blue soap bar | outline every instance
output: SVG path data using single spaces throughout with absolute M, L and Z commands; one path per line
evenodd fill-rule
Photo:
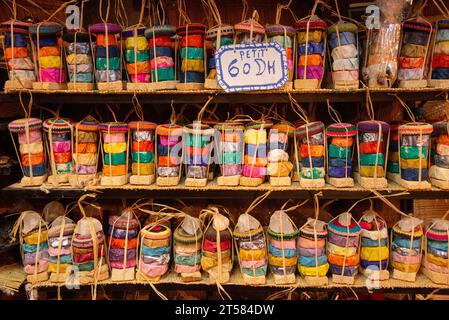
M 362 237 L 361 242 L 362 247 L 378 247 L 379 245 L 379 241 L 377 240 L 373 240 L 369 238 Z M 387 239 L 384 238 L 380 240 L 380 246 L 387 246 Z
M 212 58 L 209 58 L 208 64 L 209 68 L 214 69 L 216 65 L 215 61 L 215 57 L 210 57 Z
M 352 166 L 352 159 L 348 158 L 349 159 L 342 158 L 338 158 L 330 157 L 329 160 L 329 166 L 332 167 L 337 167 Z
M 365 269 L 369 268 L 371 270 L 379 270 L 379 265 L 381 268 L 381 270 L 383 270 L 387 269 L 388 264 L 388 260 L 386 258 L 385 260 L 379 261 L 375 261 L 361 260 L 360 263 L 361 267 Z
M 409 181 L 418 181 L 419 179 L 419 169 L 401 169 L 401 175 L 402 179 Z M 428 172 L 427 168 L 423 168 L 422 170 L 421 168 L 421 181 L 426 181 L 428 177 Z
M 264 265 L 264 266 L 253 269 L 254 268 L 242 268 L 243 273 L 250 276 L 265 276 L 267 271 L 267 265 Z
M 331 49 L 333 49 L 340 46 L 352 44 L 356 45 L 356 38 L 354 33 L 350 32 L 340 32 L 339 34 L 339 38 L 337 37 L 337 33 L 332 33 L 329 38 L 329 45 Z
M 418 31 L 406 31 L 404 35 L 403 43 L 406 44 L 412 44 L 417 45 L 428 46 L 427 45 L 430 35 L 429 33 Z
M 24 34 L 13 34 L 14 42 L 14 47 L 25 47 L 27 46 L 27 42 Z M 9 32 L 7 32 L 5 36 L 5 47 L 8 48 L 12 46 L 11 39 L 11 33 Z
M 282 150 L 287 151 L 287 144 L 285 144 L 277 142 L 270 142 L 269 145 L 269 150 L 274 150 L 278 149 Z
M 298 46 L 298 54 L 301 55 L 305 55 L 306 53 L 306 47 L 307 49 L 307 54 L 322 54 L 324 50 L 324 44 L 321 42 L 317 43 L 313 43 L 303 44 Z
M 49 46 L 56 46 L 57 44 L 57 39 L 55 35 L 39 35 L 39 45 L 40 47 Z M 35 35 L 33 35 L 33 40 L 36 45 L 37 40 L 37 36 Z
M 324 157 L 311 157 L 312 161 L 312 167 L 324 167 Z M 303 157 L 305 158 L 301 158 L 301 163 L 302 167 L 310 167 L 310 158 L 308 157 Z
M 303 266 L 309 267 L 313 267 L 322 265 L 326 263 L 327 261 L 327 256 L 324 254 L 317 257 L 313 256 L 308 257 L 306 256 L 300 256 L 299 259 L 298 263 Z
M 344 178 L 351 177 L 352 168 L 351 166 L 347 166 L 345 171 L 345 167 L 329 167 L 328 170 L 328 175 L 329 177 L 338 178 Z M 346 170 L 346 174 L 345 176 L 345 172 Z
M 449 169 L 449 156 L 444 156 L 436 154 L 435 154 L 434 158 L 435 162 L 435 166 L 436 165 L 439 167 L 446 168 L 444 169 Z
M 31 168 L 33 175 L 34 176 L 42 176 L 47 173 L 47 168 L 45 163 L 43 164 L 41 164 L 33 166 Z M 30 167 L 28 166 L 23 166 L 24 174 L 26 177 L 30 177 Z
M 345 266 L 344 270 L 343 269 L 341 266 L 333 265 L 331 263 L 330 267 L 330 271 L 332 274 L 341 275 L 342 275 L 342 270 L 344 276 L 355 276 L 358 272 L 358 266 Z
M 199 166 L 206 166 L 210 164 L 210 162 L 212 162 L 209 156 L 207 155 L 200 155 L 196 156 L 185 156 L 184 159 L 183 163 L 185 164 Z
M 109 58 L 115 57 L 119 57 L 120 55 L 120 51 L 118 46 L 108 46 L 108 52 Z M 95 57 L 98 58 L 106 58 L 106 47 L 102 46 L 97 46 L 95 52 Z
M 93 82 L 93 78 L 92 73 L 69 73 L 70 81 L 71 82 L 75 82 L 75 78 L 76 78 L 76 82 L 90 83 Z
M 181 72 L 180 75 L 180 83 L 203 83 L 204 81 L 204 73 L 192 72 Z
M 172 56 L 172 52 L 171 47 L 156 47 L 156 51 L 152 46 L 149 50 L 150 54 L 150 60 L 154 59 L 155 56 L 160 57 L 165 56 L 170 57 Z
M 437 79 L 435 80 L 444 79 L 449 79 L 449 68 L 443 68 L 441 69 L 433 69 L 432 72 L 432 79 Z
M 245 149 L 245 155 L 246 155 L 253 157 L 255 156 L 260 157 L 266 157 L 267 155 L 267 148 L 265 144 L 254 145 L 252 144 L 246 144 Z M 256 153 L 257 151 L 257 155 Z

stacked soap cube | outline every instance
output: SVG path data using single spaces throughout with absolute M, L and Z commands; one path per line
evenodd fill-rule
M 266 121 L 264 122 L 252 122 L 246 125 L 244 134 L 245 146 L 245 151 L 243 173 L 244 177 L 265 179 L 266 174 L 266 170 L 268 162 L 267 155 L 267 129 L 271 127 L 272 123 Z
M 148 50 L 148 43 L 146 37 L 144 36 L 145 28 L 135 28 L 123 31 L 122 36 L 125 41 L 125 50 L 126 69 L 129 76 L 129 81 L 133 83 L 149 83 L 151 79 L 151 75 L 150 62 Z
M 176 30 L 175 26 L 169 25 L 156 25 L 145 30 L 145 35 L 148 40 L 149 48 L 149 55 L 151 67 L 152 82 L 173 81 L 175 78 L 174 69 L 175 65 L 173 57 L 173 46 L 171 37 L 172 37 L 176 34 Z
M 358 131 L 359 173 L 361 177 L 380 178 L 385 177 L 384 162 L 386 160 L 384 156 L 384 142 L 388 138 L 389 126 L 387 123 L 380 121 L 363 121 L 358 123 L 357 127 Z
M 51 144 L 51 148 L 48 152 L 52 152 L 49 157 L 53 173 L 59 175 L 68 174 L 72 172 L 72 151 L 71 147 L 72 141 L 73 123 L 71 119 L 57 118 L 51 118 L 44 121 L 44 131 L 46 132 L 49 144 Z
M 175 272 L 181 274 L 190 274 L 201 271 L 201 246 L 203 239 L 203 233 L 200 226 L 200 222 L 198 219 L 187 216 L 174 232 L 173 238 L 174 240 L 174 254 Z
M 43 176 L 47 173 L 46 158 L 44 152 L 42 138 L 42 120 L 35 118 L 25 118 L 12 121 L 8 125 L 10 132 L 18 134 L 20 157 L 19 161 L 21 161 L 24 177 L 30 177 Z
M 272 177 L 289 177 L 291 172 L 293 169 L 293 163 L 289 159 L 289 139 L 294 133 L 295 129 L 290 123 L 281 122 L 272 126 L 269 133 L 269 145 L 268 160 L 267 173 Z
M 335 88 L 359 88 L 359 69 L 358 46 L 357 36 L 358 28 L 354 23 L 341 21 L 328 28 L 328 41 L 332 59 L 332 79 Z
M 65 42 L 66 59 L 70 82 L 91 83 L 93 82 L 93 68 L 89 35 L 88 33 L 80 32 L 70 32 L 63 35 Z
M 430 169 L 429 174 L 432 179 L 438 180 L 444 182 L 449 182 L 449 145 L 448 124 L 446 120 L 433 123 L 434 132 L 436 135 L 436 148 L 434 158 L 434 165 Z
M 49 261 L 48 270 L 51 274 L 49 279 L 57 278 L 53 280 L 59 282 L 67 280 L 65 279 L 58 279 L 60 274 L 64 274 L 68 273 L 67 270 L 72 264 L 71 245 L 72 238 L 75 227 L 75 225 L 73 221 L 67 217 L 59 216 L 52 222 L 51 226 L 48 230 L 48 245 Z
M 295 37 L 296 31 L 293 27 L 286 26 L 280 25 L 266 25 L 266 34 L 267 32 L 269 42 L 273 42 L 278 44 L 286 50 L 286 54 L 288 69 L 288 80 L 292 82 L 294 73 L 293 46 L 294 42 L 293 37 Z
M 324 73 L 324 58 L 325 54 L 324 41 L 324 34 L 327 26 L 326 22 L 315 16 L 314 16 L 307 20 L 303 20 L 296 23 L 295 28 L 297 31 L 298 49 L 297 72 L 297 79 L 311 79 L 322 80 Z
M 274 212 L 270 219 L 268 230 L 268 261 L 271 272 L 275 275 L 294 275 L 297 264 L 297 249 L 296 240 L 298 236 L 298 230 L 284 211 L 280 210 Z
M 187 170 L 186 174 L 187 178 L 202 179 L 208 179 L 208 169 L 211 164 L 211 154 L 213 146 L 212 142 L 214 133 L 214 130 L 210 127 L 204 124 L 198 123 L 194 123 L 184 127 L 183 132 L 183 145 L 185 158 L 183 163 L 187 165 Z
M 15 21 L 7 21 L 0 23 L 0 32 L 4 33 L 4 54 L 8 68 L 10 80 L 20 80 L 26 88 L 30 86 L 24 84 L 27 82 L 35 81 L 34 64 L 30 57 L 30 54 L 28 40 L 28 34 L 29 24 Z
M 156 131 L 158 139 L 157 154 L 157 171 L 158 177 L 179 177 L 180 171 L 182 143 L 182 127 L 174 124 L 168 124 L 166 125 L 161 125 L 157 126 Z
M 438 30 L 436 36 L 431 66 L 432 68 L 432 80 L 449 80 L 449 20 L 441 20 L 437 22 L 437 26 Z
M 134 279 L 134 273 L 136 264 L 138 238 L 140 226 L 139 222 L 130 209 L 125 209 L 120 216 L 110 216 L 109 219 L 108 238 L 109 262 L 111 267 L 112 277 L 118 279 Z
M 354 125 L 345 123 L 336 123 L 331 125 L 327 128 L 326 133 L 330 140 L 328 144 L 328 176 L 331 178 L 350 178 L 352 171 L 352 148 L 354 140 L 353 138 L 356 134 L 356 128 Z
M 204 83 L 204 74 L 205 70 L 204 61 L 205 54 L 204 49 L 204 35 L 206 30 L 206 26 L 201 24 L 192 23 L 177 28 L 177 35 L 182 37 L 181 44 L 181 66 L 180 83 Z
M 127 140 L 128 126 L 126 123 L 112 122 L 99 124 L 99 128 L 103 135 L 103 148 L 104 152 L 103 167 L 103 175 L 110 177 L 124 176 L 128 173 L 127 162 L 127 154 L 128 144 Z
M 358 223 L 352 219 L 352 216 L 347 212 L 341 214 L 329 222 L 328 227 L 328 239 L 327 250 L 331 273 L 336 276 L 354 277 L 358 273 L 358 269 L 360 261 L 360 255 L 359 250 L 361 229 Z
M 389 147 L 387 167 L 387 173 L 395 174 L 399 174 L 399 132 L 398 132 L 400 124 L 398 123 L 392 123 L 394 124 L 390 124 L 390 136 Z
M 449 273 L 448 250 L 448 232 L 449 224 L 448 220 L 442 219 L 433 219 L 424 229 L 424 233 L 426 238 L 425 256 L 423 256 L 423 267 L 431 271 L 436 275 L 443 275 L 437 278 L 447 279 Z M 447 280 L 443 281 L 443 283 L 447 283 Z
M 95 53 L 95 78 L 98 83 L 103 83 L 120 81 L 122 79 L 121 70 L 121 56 L 120 47 L 118 44 L 117 36 L 122 30 L 119 25 L 102 23 L 100 24 L 95 24 L 89 27 L 90 33 L 96 34 Z
M 91 117 L 88 117 L 76 124 L 74 154 L 73 154 L 76 173 L 80 175 L 89 175 L 97 173 L 98 149 L 98 137 L 97 133 L 98 129 L 98 122 Z
M 152 223 L 142 229 L 141 232 L 140 257 L 139 261 L 138 272 L 143 278 L 148 277 L 157 279 L 167 273 L 170 264 L 171 242 L 171 230 L 167 225 L 161 224 L 156 224 Z
M 155 140 L 154 131 L 156 127 L 156 124 L 150 122 L 144 121 L 135 121 L 129 123 L 129 129 L 131 130 L 132 138 L 132 175 L 154 175 L 154 152 L 155 148 L 154 146 Z
M 428 178 L 428 160 L 430 141 L 430 136 L 433 130 L 432 125 L 424 123 L 415 122 L 406 124 L 399 126 L 400 148 L 400 157 L 399 162 L 400 166 L 401 178 L 408 181 L 426 181 Z
M 220 165 L 221 175 L 225 177 L 240 176 L 242 172 L 243 152 L 243 146 L 244 126 L 238 123 L 229 122 L 225 122 L 214 125 L 217 134 L 214 139 L 217 156 Z
M 415 20 L 406 20 L 403 24 L 402 48 L 400 53 L 399 64 L 398 79 L 402 81 L 415 80 L 422 80 L 424 77 L 424 70 L 426 62 L 426 58 L 429 50 L 430 39 L 432 27 L 430 23 L 419 22 Z M 433 68 L 438 68 L 438 57 L 433 61 L 437 63 Z
M 324 166 L 325 158 L 324 133 L 324 124 L 319 121 L 317 122 L 311 122 L 300 125 L 297 129 L 295 134 L 299 140 L 300 146 L 301 177 L 305 179 L 322 179 L 325 175 L 325 170 Z
M 302 277 L 325 277 L 329 269 L 329 266 L 326 253 L 326 240 L 328 235 L 325 223 L 319 220 L 309 218 L 305 224 L 299 229 L 299 235 L 297 243 L 298 247 L 298 270 Z

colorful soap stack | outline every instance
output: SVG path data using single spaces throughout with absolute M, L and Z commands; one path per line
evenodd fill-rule
M 244 44 L 259 43 L 263 42 L 265 35 L 265 28 L 255 19 L 254 15 L 253 18 L 240 22 L 234 25 L 234 28 L 237 39 L 237 44 Z
M 292 84 L 294 73 L 294 51 L 293 49 L 296 44 L 295 38 L 296 30 L 292 27 L 275 24 L 276 25 L 267 25 L 265 29 L 268 37 L 268 41 L 276 43 L 286 50 L 286 55 L 288 67 L 288 80 L 290 83 L 289 87 L 285 88 L 290 90 L 293 89 Z
M 244 163 L 242 175 L 240 179 L 240 185 L 249 186 L 258 186 L 264 182 L 267 171 L 268 160 L 267 157 L 267 131 L 273 124 L 272 122 L 264 120 L 265 121 L 257 121 L 251 122 L 245 126 L 244 140 L 245 144 L 244 159 Z
M 236 249 L 238 253 L 239 262 L 244 282 L 247 284 L 265 284 L 266 280 L 267 267 L 268 263 L 266 241 L 265 234 L 262 226 L 259 221 L 252 216 L 246 213 L 240 215 L 234 230 L 233 235 L 236 242 Z
M 297 128 L 295 133 L 300 145 L 299 153 L 301 164 L 301 174 L 300 183 L 302 187 L 323 187 L 325 183 L 324 181 L 325 173 L 325 137 L 324 130 L 325 128 L 323 123 L 319 121 L 315 122 L 309 122 L 301 125 Z
M 326 134 L 328 139 L 327 168 L 327 175 L 329 179 L 329 183 L 338 187 L 353 187 L 352 170 L 352 149 L 354 141 L 354 137 L 357 133 L 356 128 L 354 125 L 346 123 L 335 123 L 328 126 L 326 130 Z
M 22 224 L 19 226 L 20 232 L 19 236 L 20 238 L 22 258 L 24 266 L 24 271 L 27 276 L 27 281 L 31 283 L 39 282 L 48 280 L 48 263 L 49 257 L 47 239 L 47 226 L 38 213 L 33 211 L 24 211 L 20 216 L 16 223 Z
M 399 183 L 400 175 L 399 176 L 400 171 L 399 166 L 399 126 L 403 123 L 401 122 L 390 123 L 390 132 L 389 147 L 387 167 L 387 177 L 391 180 Z
M 60 37 L 64 26 L 51 22 L 43 22 L 30 26 L 29 30 L 31 35 L 33 35 L 33 40 L 36 46 L 38 71 L 38 81 L 33 84 L 33 89 L 66 89 L 66 73 L 63 65 Z
M 181 126 L 174 124 L 164 124 L 156 127 L 157 145 L 157 185 L 164 186 L 172 186 L 178 184 L 181 176 L 182 162 L 182 137 L 183 131 Z
M 156 25 L 145 30 L 145 35 L 148 40 L 150 51 L 150 55 L 149 55 L 151 70 L 152 88 L 157 90 L 160 89 L 176 89 L 175 73 L 176 63 L 173 52 L 173 45 L 171 37 L 173 37 L 176 33 L 176 27 L 172 25 Z
M 319 88 L 324 75 L 325 49 L 324 41 L 325 39 L 325 33 L 327 26 L 326 22 L 316 16 L 312 16 L 306 20 L 298 21 L 294 26 L 297 31 L 298 48 L 297 69 L 296 79 L 294 85 L 295 89 L 315 89 Z
M 231 271 L 233 264 L 233 259 L 232 234 L 229 228 L 229 219 L 221 214 L 219 213 L 215 213 L 205 231 L 202 246 L 202 250 L 201 263 L 202 269 L 208 273 L 210 278 L 216 280 L 220 283 L 225 283 L 229 281 Z
M 128 131 L 129 129 L 127 123 L 113 122 L 99 124 L 99 129 L 102 133 L 103 137 L 103 150 L 104 154 L 103 163 L 103 175 L 101 179 L 101 185 L 125 185 L 128 181 Z
M 148 51 L 149 47 L 147 39 L 144 34 L 146 28 L 134 28 L 122 31 L 122 37 L 125 42 L 125 52 L 126 68 L 128 76 L 128 80 L 127 89 L 148 89 L 147 85 L 151 80 L 151 73 L 149 52 Z
M 201 223 L 199 219 L 187 215 L 176 229 L 173 236 L 174 244 L 174 254 L 175 272 L 180 274 L 182 281 L 187 282 L 197 281 L 201 280 L 201 246 L 203 239 L 203 232 L 201 228 Z
M 24 176 L 21 181 L 21 186 L 38 186 L 45 182 L 47 178 L 47 170 L 46 159 L 43 146 L 42 137 L 42 120 L 35 118 L 23 118 L 12 121 L 8 124 L 8 128 L 11 133 L 17 133 L 19 146 L 20 155 L 18 154 L 21 165 Z M 13 142 L 16 147 L 16 145 L 14 138 Z
M 424 252 L 422 269 L 423 273 L 435 283 L 449 285 L 449 262 L 448 257 L 449 249 L 448 251 L 449 233 L 449 221 L 445 219 L 445 215 L 442 219 L 433 219 L 424 229 L 425 240 L 424 245 Z
M 393 268 L 393 273 L 392 277 L 396 279 L 412 282 L 416 281 L 416 276 L 421 264 L 423 230 L 422 225 L 423 221 L 414 217 L 406 217 L 401 219 L 398 223 L 393 226 L 392 231 L 392 240 L 391 247 L 392 257 L 391 264 Z
M 448 124 L 447 119 L 443 121 L 438 121 L 433 124 L 434 131 L 433 131 L 436 135 L 436 152 L 434 158 L 434 164 L 430 169 L 429 174 L 432 184 L 440 188 L 445 189 L 449 189 L 449 143 Z
M 357 124 L 358 167 L 359 181 L 362 187 L 377 188 L 387 187 L 387 181 L 385 178 L 385 164 L 387 152 L 385 144 L 389 138 L 389 126 L 386 122 L 370 120 L 372 121 L 362 121 Z
M 140 254 L 138 267 L 136 275 L 136 280 L 145 280 L 158 281 L 161 277 L 167 273 L 170 264 L 171 246 L 171 230 L 169 226 L 164 224 L 158 224 L 150 223 L 141 230 L 140 235 Z
M 449 80 L 449 19 L 445 20 L 440 20 L 436 22 L 436 34 L 432 60 L 431 63 L 431 69 L 432 71 L 430 85 L 438 87 L 447 87 L 447 83 Z
M 366 277 L 372 280 L 385 280 L 389 278 L 388 265 L 389 257 L 389 253 L 388 230 L 386 221 L 371 208 L 371 209 L 364 212 L 359 222 L 361 229 L 361 253 L 360 270 Z
M 98 122 L 93 117 L 89 116 L 75 124 L 74 135 L 74 143 L 73 161 L 75 174 L 71 175 L 70 180 L 71 185 L 76 186 L 83 186 L 96 183 L 95 179 L 97 175 L 97 167 L 99 155 L 98 150 Z
M 186 25 L 177 27 L 176 31 L 178 36 L 182 37 L 181 44 L 181 66 L 180 81 L 177 85 L 177 89 L 182 90 L 192 90 L 201 89 L 204 87 L 205 71 L 205 56 L 204 35 L 207 27 L 204 24 L 192 23 Z
M 52 222 L 50 227 L 48 230 L 48 250 L 49 258 L 48 271 L 50 274 L 50 281 L 55 282 L 61 282 L 63 283 L 67 281 L 70 274 L 70 270 L 72 263 L 71 246 L 72 238 L 75 227 L 75 223 L 70 219 L 63 216 L 59 216 Z
M 73 130 L 73 124 L 72 120 L 63 118 L 51 118 L 44 121 L 43 126 L 47 137 L 48 145 L 49 159 L 51 171 L 51 175 L 48 179 L 48 182 L 57 185 L 60 183 L 65 183 L 69 182 L 69 177 L 72 172 L 72 152 Z
M 243 153 L 244 145 L 244 126 L 237 122 L 222 122 L 224 123 L 219 123 L 214 126 L 216 133 L 214 137 L 216 157 L 219 161 L 221 176 L 218 177 L 217 182 L 218 185 L 222 185 L 235 186 L 239 185 L 239 181 L 242 173 Z
M 305 279 L 308 284 L 316 286 L 321 285 L 325 285 L 329 282 L 326 276 L 329 269 L 329 266 L 326 253 L 326 242 L 328 235 L 325 222 L 316 219 L 308 218 L 307 222 L 299 229 L 299 235 L 297 244 L 298 250 L 298 269 L 301 276 Z
M 95 48 L 95 76 L 98 90 L 122 90 L 123 88 L 121 68 L 121 46 L 119 46 L 117 38 L 122 29 L 119 25 L 102 23 L 100 24 L 95 24 L 89 27 L 89 32 L 96 35 Z
M 135 267 L 137 264 L 137 253 L 138 239 L 140 228 L 140 223 L 130 208 L 127 208 L 122 211 L 120 216 L 114 216 L 112 214 L 109 218 L 108 239 L 108 249 L 109 261 L 111 269 L 111 277 L 112 281 L 118 281 L 133 280 L 135 276 Z
M 109 268 L 107 260 L 105 237 L 101 222 L 95 218 L 89 217 L 84 217 L 77 222 L 72 240 L 72 260 L 74 267 L 78 268 L 79 283 L 82 284 L 91 283 L 109 278 Z
M 427 182 L 428 178 L 428 163 L 430 142 L 430 138 L 433 128 L 430 124 L 418 122 L 413 122 L 399 126 L 400 157 L 399 160 L 401 179 L 400 184 L 407 188 L 414 189 L 427 189 L 432 186 Z
M 286 212 L 282 210 L 279 210 L 274 212 L 270 218 L 270 222 L 268 228 L 268 261 L 270 269 L 274 276 L 275 284 L 288 284 L 295 283 L 295 273 L 298 259 L 297 258 L 297 251 L 296 240 L 298 236 L 298 230 Z
M 222 89 L 218 84 L 216 77 L 216 68 L 215 55 L 218 50 L 221 46 L 225 46 L 233 44 L 234 27 L 227 25 L 222 25 L 218 26 L 215 26 L 206 31 L 205 38 L 210 44 L 210 50 L 208 50 L 209 57 L 208 64 L 209 69 L 209 73 L 205 82 L 205 88 L 210 89 Z
M 132 175 L 130 178 L 130 184 L 145 184 L 147 185 L 153 183 L 155 179 L 155 167 L 154 163 L 155 155 L 154 157 L 155 149 L 155 130 L 157 125 L 154 123 L 146 121 L 134 121 L 129 123 L 129 127 L 132 137 Z
M 414 20 L 407 20 L 402 23 L 402 44 L 399 59 L 399 69 L 398 73 L 399 87 L 427 87 L 427 81 L 424 73 L 428 54 L 430 51 L 430 45 L 432 26 L 430 22 L 420 21 Z
M 269 133 L 269 147 L 268 158 L 267 173 L 270 177 L 270 184 L 276 186 L 291 185 L 291 173 L 293 169 L 293 164 L 289 159 L 289 140 L 295 132 L 295 127 L 289 123 L 285 122 L 281 122 L 272 126 Z
M 0 23 L 0 32 L 4 34 L 3 46 L 5 59 L 6 59 L 9 80 L 5 84 L 5 90 L 9 89 L 32 88 L 32 82 L 36 80 L 34 69 L 34 64 L 30 57 L 28 32 L 31 24 L 12 20 Z
M 333 87 L 337 89 L 359 89 L 359 57 L 358 46 L 359 46 L 357 37 L 358 31 L 358 26 L 351 22 L 340 21 L 328 28 L 328 41 L 332 59 L 332 77 Z
M 360 262 L 360 239 L 361 229 L 358 223 L 355 221 L 350 213 L 344 212 L 329 222 L 328 227 L 328 241 L 327 248 L 328 258 L 332 275 L 333 282 L 338 283 L 353 284 L 355 275 L 358 273 L 358 269 Z
M 71 90 L 92 90 L 94 87 L 93 68 L 93 64 L 89 34 L 85 32 L 68 32 L 63 35 L 64 45 L 69 78 L 68 89 Z
M 183 148 L 184 160 L 183 162 L 186 166 L 186 177 L 185 186 L 206 186 L 210 167 L 212 161 L 211 156 L 213 148 L 213 143 L 214 129 L 204 124 L 195 122 L 184 127 L 183 130 Z

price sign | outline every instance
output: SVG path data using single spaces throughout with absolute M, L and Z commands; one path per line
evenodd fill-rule
M 219 85 L 227 92 L 279 89 L 288 81 L 288 67 L 285 49 L 281 48 L 277 43 L 256 43 L 254 44 L 243 44 L 224 46 L 219 49 L 215 55 L 217 78 Z

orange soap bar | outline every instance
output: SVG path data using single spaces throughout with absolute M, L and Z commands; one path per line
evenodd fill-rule
M 324 146 L 322 145 L 312 145 L 302 144 L 300 148 L 300 157 L 302 158 L 311 156 L 312 157 L 320 157 L 324 156 Z M 310 149 L 310 155 L 309 152 L 309 147 Z
M 168 156 L 159 156 L 158 159 L 158 166 L 161 167 L 174 167 L 179 166 L 180 159 L 178 157 Z
M 363 154 L 370 154 L 381 153 L 382 151 L 382 143 L 374 142 L 363 142 L 359 144 L 359 152 Z M 377 150 L 376 152 L 376 148 L 377 146 Z
M 29 165 L 33 166 L 44 163 L 44 158 L 45 160 L 44 154 L 42 151 L 41 153 L 31 154 L 26 154 L 22 155 L 22 165 L 25 166 L 29 166 Z
M 121 176 L 126 175 L 127 171 L 126 169 L 126 165 L 104 165 L 103 168 L 103 175 L 106 176 Z

